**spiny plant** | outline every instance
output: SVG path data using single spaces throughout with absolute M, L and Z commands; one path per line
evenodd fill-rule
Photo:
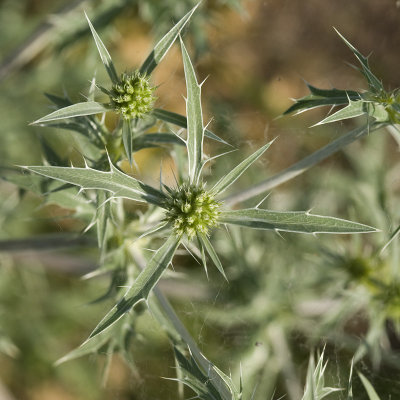
M 113 270 L 113 281 L 105 297 L 117 298 L 117 303 L 100 322 L 85 343 L 59 361 L 63 361 L 108 347 L 110 354 L 126 345 L 135 318 L 140 311 L 138 303 L 145 302 L 167 332 L 176 349 L 176 358 L 181 368 L 191 376 L 179 380 L 193 388 L 200 398 L 240 399 L 242 391 L 234 388 L 232 381 L 202 355 L 166 300 L 155 286 L 172 261 L 179 246 L 183 246 L 196 254 L 206 269 L 208 256 L 223 276 L 227 278 L 221 261 L 210 239 L 215 228 L 233 225 L 253 229 L 314 234 L 319 233 L 353 233 L 376 232 L 375 228 L 346 220 L 303 212 L 286 212 L 263 209 L 260 202 L 256 207 L 243 209 L 229 209 L 239 198 L 223 198 L 224 194 L 248 168 L 260 158 L 273 143 L 267 143 L 245 159 L 216 182 L 208 182 L 204 166 L 221 155 L 206 157 L 203 146 L 206 137 L 225 143 L 204 126 L 201 102 L 201 87 L 182 39 L 180 39 L 187 90 L 186 117 L 169 111 L 153 108 L 154 91 L 149 79 L 151 73 L 165 55 L 193 14 L 194 9 L 184 16 L 160 41 L 139 69 L 118 76 L 110 55 L 89 20 L 89 24 L 103 63 L 111 80 L 111 86 L 99 88 L 109 96 L 107 104 L 94 101 L 96 82 L 92 81 L 88 101 L 72 105 L 68 98 L 48 96 L 57 106 L 57 111 L 37 120 L 34 124 L 78 131 L 93 145 L 90 154 L 84 150 L 85 168 L 67 167 L 65 161 L 53 156 L 51 165 L 24 167 L 29 171 L 45 177 L 45 181 L 52 189 L 48 196 L 59 195 L 58 203 L 64 194 L 79 195 L 83 203 L 92 202 L 85 210 L 96 225 L 102 268 Z M 187 154 L 187 168 L 176 180 L 176 186 L 165 185 L 160 177 L 160 188 L 155 188 L 123 172 L 121 163 L 126 157 L 132 165 L 134 152 L 139 148 L 158 146 L 169 143 L 186 148 Z M 158 128 L 157 119 L 186 129 L 186 138 L 173 132 L 146 133 L 151 128 Z M 103 119 L 95 115 L 116 112 L 122 118 L 113 132 L 108 129 Z M 131 219 L 122 201 L 125 197 L 146 206 Z M 145 248 L 155 246 L 163 242 L 148 261 L 144 255 Z M 380 126 L 393 123 L 392 118 L 379 119 Z M 366 113 L 376 119 L 375 108 L 366 107 Z M 300 173 L 297 164 L 289 178 Z M 254 194 L 246 190 L 241 193 L 251 198 Z M 313 157 L 312 164 L 320 161 L 322 157 Z M 128 288 L 121 297 L 121 288 Z
M 294 104 L 285 111 L 282 115 L 298 114 L 312 109 L 329 106 L 332 111 L 335 107 L 346 106 L 315 124 L 320 125 L 337 122 L 358 117 L 364 117 L 364 122 L 359 126 L 282 171 L 271 177 L 245 190 L 226 198 L 226 202 L 233 204 L 250 199 L 267 191 L 301 174 L 351 143 L 360 139 L 368 134 L 386 127 L 398 143 L 400 142 L 400 102 L 399 89 L 389 91 L 385 90 L 383 83 L 372 71 L 369 65 L 368 57 L 363 56 L 343 35 L 336 31 L 341 38 L 350 49 L 361 65 L 361 68 L 353 67 L 361 72 L 366 81 L 368 89 L 363 91 L 332 89 L 323 89 L 317 88 L 308 83 L 306 84 L 311 94 L 295 100 Z
M 167 238 L 165 242 L 155 253 L 147 265 L 117 304 L 104 318 L 93 331 L 89 338 L 94 337 L 113 324 L 139 302 L 147 299 L 150 293 L 171 261 L 179 245 L 196 237 L 201 250 L 203 265 L 207 265 L 205 254 L 208 254 L 221 273 L 225 276 L 222 265 L 208 237 L 210 229 L 217 225 L 226 224 L 240 225 L 248 228 L 305 233 L 350 233 L 373 232 L 377 229 L 357 223 L 330 217 L 313 215 L 308 212 L 280 212 L 261 209 L 257 206 L 251 209 L 229 210 L 218 201 L 218 197 L 240 177 L 246 169 L 258 159 L 270 146 L 271 142 L 264 145 L 234 168 L 209 189 L 204 185 L 202 174 L 204 166 L 210 159 L 205 158 L 203 148 L 205 129 L 203 122 L 201 103 L 201 86 L 197 81 L 194 69 L 182 40 L 181 41 L 182 53 L 187 89 L 186 107 L 187 111 L 187 137 L 185 141 L 188 155 L 188 176 L 184 182 L 177 182 L 177 187 L 173 189 L 162 183 L 159 190 L 123 173 L 110 161 L 110 170 L 106 172 L 87 167 L 83 168 L 47 166 L 25 167 L 30 171 L 70 184 L 79 186 L 82 190 L 91 189 L 110 192 L 113 198 L 122 197 L 160 207 L 165 211 L 165 217 L 146 234 L 162 230 Z M 66 118 L 65 108 L 37 121 L 48 121 L 55 118 Z M 75 109 L 82 109 L 83 104 L 67 107 L 69 113 L 73 109 L 74 114 L 69 116 L 76 116 Z M 109 58 L 102 57 L 107 70 L 112 70 Z M 99 46 L 99 52 L 104 55 L 106 50 Z M 97 35 L 93 33 L 98 44 Z M 91 113 L 99 113 L 98 109 Z

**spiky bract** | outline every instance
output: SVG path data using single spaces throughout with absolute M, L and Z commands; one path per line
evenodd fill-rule
M 213 196 L 205 190 L 203 185 L 196 185 L 185 183 L 174 189 L 169 189 L 169 195 L 165 205 L 167 210 L 165 219 L 170 223 L 176 236 L 181 236 L 186 235 L 189 240 L 193 238 L 196 234 L 207 234 L 210 228 L 216 226 L 218 222 L 220 202 L 216 201 Z
M 124 119 L 129 120 L 142 117 L 153 109 L 153 103 L 156 99 L 153 95 L 155 88 L 150 85 L 148 76 L 142 74 L 137 70 L 132 73 L 123 73 L 120 78 L 118 83 L 114 84 L 110 92 L 110 96 L 111 106 L 116 112 L 121 114 Z

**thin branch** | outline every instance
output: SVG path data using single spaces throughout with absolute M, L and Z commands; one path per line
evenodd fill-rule
M 315 152 L 289 167 L 273 176 L 249 188 L 235 194 L 228 196 L 223 199 L 224 203 L 231 206 L 249 199 L 266 192 L 277 186 L 286 182 L 301 174 L 349 144 L 357 140 L 371 132 L 383 127 L 380 123 L 375 125 L 365 125 L 359 128 L 355 129 L 333 141 Z

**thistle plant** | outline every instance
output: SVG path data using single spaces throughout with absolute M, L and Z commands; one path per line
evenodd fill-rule
M 224 277 L 226 277 L 222 264 L 209 239 L 212 229 L 217 226 L 231 224 L 256 229 L 305 233 L 354 233 L 373 232 L 377 230 L 365 225 L 336 218 L 310 214 L 309 212 L 281 212 L 262 209 L 258 207 L 248 209 L 228 210 L 221 201 L 221 195 L 271 146 L 272 142 L 266 144 L 252 154 L 212 185 L 207 184 L 203 175 L 204 165 L 212 159 L 204 156 L 203 143 L 206 130 L 203 123 L 201 103 L 201 87 L 198 83 L 192 63 L 181 38 L 181 44 L 187 91 L 186 107 L 187 115 L 187 136 L 185 141 L 188 157 L 188 168 L 186 180 L 178 183 L 174 189 L 160 182 L 160 191 L 124 173 L 110 161 L 110 170 L 106 172 L 87 167 L 83 168 L 46 166 L 25 167 L 30 171 L 70 184 L 78 186 L 82 190 L 92 189 L 108 192 L 112 198 L 124 197 L 135 201 L 157 206 L 164 210 L 164 217 L 147 234 L 162 231 L 166 239 L 163 245 L 157 250 L 144 269 L 119 301 L 97 326 L 90 336 L 91 340 L 115 323 L 141 301 L 147 301 L 150 293 L 172 260 L 175 253 L 180 245 L 196 239 L 205 267 L 207 254 Z
M 368 131 L 398 123 L 398 92 L 385 92 L 381 83 L 371 72 L 366 58 L 347 42 L 362 64 L 362 71 L 369 84 L 368 92 L 317 89 L 310 85 L 311 95 L 298 101 L 286 113 L 303 111 L 313 107 L 348 104 L 345 108 L 325 119 L 320 123 L 334 122 L 348 117 L 366 115 L 368 120 L 364 126 L 292 166 L 285 172 L 269 179 L 255 190 L 251 187 L 233 195 L 226 196 L 246 170 L 256 163 L 272 145 L 274 141 L 266 143 L 218 179 L 207 175 L 205 166 L 226 154 L 206 155 L 203 142 L 208 138 L 226 144 L 204 124 L 201 100 L 201 87 L 182 38 L 183 30 L 197 7 L 188 13 L 160 40 L 140 67 L 118 74 L 108 51 L 89 20 L 89 25 L 102 61 L 110 79 L 109 84 L 100 87 L 93 78 L 87 101 L 73 105 L 67 97 L 48 96 L 58 109 L 33 123 L 37 125 L 66 129 L 80 133 L 85 139 L 81 146 L 84 167 L 67 166 L 68 162 L 45 150 L 48 165 L 24 167 L 26 174 L 19 182 L 21 187 L 28 187 L 27 180 L 37 183 L 47 202 L 70 208 L 90 228 L 95 224 L 100 254 L 100 268 L 89 276 L 108 271 L 112 277 L 109 289 L 98 301 L 111 297 L 115 305 L 98 324 L 84 344 L 61 359 L 59 363 L 84 355 L 107 350 L 108 356 L 120 352 L 130 365 L 134 364 L 127 350 L 131 339 L 135 334 L 135 322 L 148 306 L 157 321 L 166 331 L 173 345 L 179 371 L 177 381 L 191 387 L 200 399 L 240 400 L 242 396 L 242 381 L 237 391 L 231 379 L 204 357 L 156 284 L 166 275 L 179 248 L 184 248 L 196 258 L 206 271 L 209 259 L 228 282 L 230 277 L 225 270 L 214 236 L 216 229 L 226 229 L 234 235 L 243 228 L 253 230 L 251 235 L 257 235 L 261 256 L 257 267 L 264 270 L 262 276 L 253 274 L 258 280 L 257 290 L 247 294 L 255 303 L 264 301 L 266 288 L 270 297 L 269 308 L 249 317 L 247 310 L 239 309 L 249 320 L 260 324 L 256 328 L 279 347 L 283 342 L 286 351 L 285 324 L 294 327 L 298 319 L 292 316 L 288 324 L 285 315 L 279 320 L 277 310 L 288 305 L 287 298 L 283 299 L 282 276 L 268 276 L 260 259 L 270 257 L 271 245 L 267 248 L 258 231 L 269 240 L 271 233 L 290 232 L 316 235 L 320 233 L 343 234 L 378 232 L 370 226 L 329 216 L 314 215 L 308 211 L 276 211 L 263 208 L 264 200 L 251 208 L 232 208 L 244 198 L 249 199 L 299 174 Z M 180 42 L 187 90 L 186 116 L 155 108 L 156 88 L 152 82 L 151 74 L 178 37 Z M 154 187 L 123 171 L 123 161 L 127 158 L 132 166 L 134 152 L 143 148 L 162 146 L 167 144 L 188 154 L 173 185 L 165 183 L 160 170 L 159 187 Z M 315 369 L 311 362 L 303 399 L 323 398 L 337 390 L 325 387 L 323 378 L 325 367 L 321 357 Z M 118 113 L 119 121 L 112 130 L 103 121 L 107 112 Z M 109 98 L 103 104 L 94 100 L 98 88 Z M 167 133 L 160 122 L 184 129 L 176 133 L 169 125 Z M 146 258 L 148 248 L 154 249 L 151 257 Z M 266 321 L 276 321 L 265 329 Z M 233 264 L 235 257 L 224 257 Z

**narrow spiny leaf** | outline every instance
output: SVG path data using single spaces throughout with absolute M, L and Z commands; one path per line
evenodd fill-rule
M 355 233 L 378 232 L 375 228 L 358 223 L 337 218 L 310 214 L 306 212 L 284 212 L 259 209 L 241 209 L 243 210 L 222 211 L 219 218 L 219 222 L 233 224 L 256 229 L 260 229 L 304 233 L 312 234 L 317 233 L 335 233 L 340 234 Z
M 269 148 L 273 141 L 271 141 L 260 148 L 221 178 L 215 185 L 212 189 L 212 193 L 219 194 L 221 193 L 235 182 L 246 170 L 249 167 Z
M 149 75 L 154 69 L 161 61 L 167 53 L 170 48 L 175 41 L 179 34 L 190 19 L 194 12 L 197 8 L 199 4 L 198 4 L 183 17 L 163 38 L 159 41 L 141 66 L 140 73 Z
M 70 118 L 88 115 L 92 115 L 102 113 L 109 111 L 109 108 L 103 104 L 95 102 L 81 102 L 83 103 L 78 103 L 62 108 L 51 113 L 31 123 L 31 125 L 35 124 L 39 124 L 47 122 L 52 121 Z
M 189 178 L 192 183 L 196 183 L 198 180 L 202 165 L 203 151 L 203 144 L 204 132 L 202 111 L 201 104 L 201 86 L 198 84 L 194 69 L 186 49 L 181 39 L 181 44 L 187 91 L 186 107 L 187 117 L 187 144 L 189 167 Z
M 110 55 L 93 26 L 87 15 L 85 13 L 89 26 L 96 44 L 99 53 L 102 61 L 110 78 L 113 83 L 117 83 L 118 81 L 118 77 L 113 63 Z
M 128 312 L 139 302 L 147 299 L 152 289 L 156 285 L 165 269 L 167 268 L 171 261 L 175 252 L 178 247 L 181 239 L 171 235 L 167 241 L 157 251 L 152 257 L 143 271 L 139 275 L 120 301 L 113 307 L 97 326 L 91 334 L 88 340 L 89 341 L 108 328 L 121 318 L 124 314 Z
M 221 262 L 215 250 L 212 245 L 207 236 L 203 234 L 199 234 L 198 237 L 201 244 L 204 249 L 205 249 L 215 265 L 219 271 L 227 281 L 228 281 Z
M 126 198 L 141 202 L 147 202 L 164 207 L 165 195 L 159 191 L 149 186 L 134 178 L 127 175 L 120 171 L 115 167 L 111 165 L 111 171 L 107 172 L 99 171 L 89 168 L 74 168 L 46 166 L 33 166 L 25 168 L 33 172 L 64 182 L 78 186 L 83 189 L 93 189 L 104 190 L 112 193 L 116 197 Z

